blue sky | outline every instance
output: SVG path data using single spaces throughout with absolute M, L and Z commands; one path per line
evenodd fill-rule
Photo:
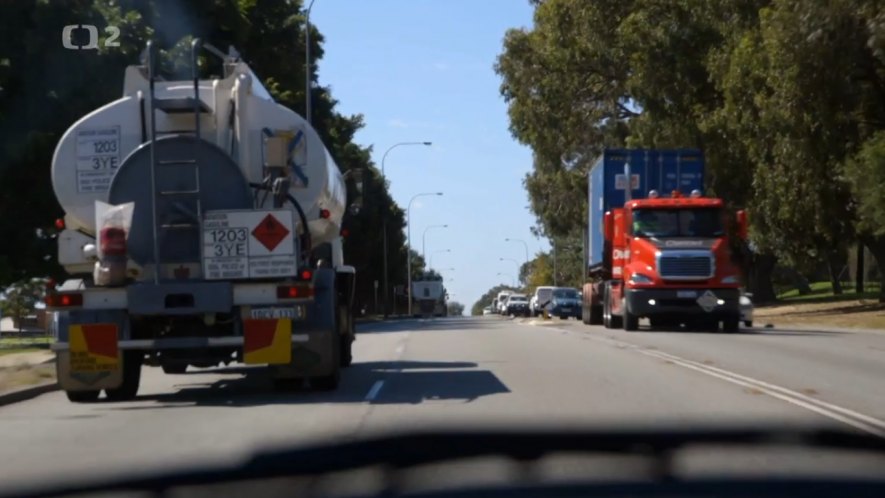
M 331 86 L 339 111 L 346 114 L 363 113 L 367 125 L 357 136 L 357 143 L 374 146 L 373 159 L 380 167 L 382 156 L 390 146 L 403 141 L 432 141 L 433 147 L 411 146 L 398 147 L 388 154 L 384 169 L 394 198 L 404 209 L 415 194 L 442 191 L 443 197 L 419 197 L 411 204 L 411 246 L 421 253 L 422 235 L 428 226 L 446 224 L 450 227 L 427 230 L 427 255 L 433 255 L 433 266 L 447 278 L 446 286 L 455 299 L 470 307 L 488 288 L 511 279 L 496 275 L 501 272 L 517 277 L 517 264 L 499 258 L 525 261 L 525 247 L 519 242 L 504 242 L 507 237 L 526 241 L 530 257 L 549 246 L 546 241 L 534 238 L 529 230 L 534 221 L 521 180 L 531 168 L 531 151 L 511 138 L 505 104 L 499 93 L 500 80 L 493 69 L 506 29 L 531 25 L 533 11 L 526 0 L 315 0 L 310 19 L 325 37 L 324 56 L 319 65 L 320 84 Z

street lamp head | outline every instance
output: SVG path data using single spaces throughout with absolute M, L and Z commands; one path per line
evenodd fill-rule
M 426 146 L 431 146 L 432 144 L 432 142 L 426 141 L 421 143 Z
M 435 194 L 435 195 L 440 196 L 444 195 L 443 194 L 442 192 L 438 192 L 436 193 Z

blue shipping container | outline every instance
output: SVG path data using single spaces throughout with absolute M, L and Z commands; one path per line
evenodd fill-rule
M 704 171 L 704 158 L 702 152 L 696 149 L 679 149 L 665 150 L 643 149 L 606 149 L 588 173 L 588 237 L 587 266 L 593 268 L 602 265 L 603 258 L 604 237 L 603 233 L 604 213 L 610 209 L 622 207 L 625 203 L 625 188 L 627 184 L 625 173 L 625 164 L 629 163 L 631 178 L 631 198 L 636 199 L 645 198 L 650 190 L 657 190 L 662 197 L 668 197 L 673 190 L 677 190 L 686 196 L 696 189 L 703 191 Z

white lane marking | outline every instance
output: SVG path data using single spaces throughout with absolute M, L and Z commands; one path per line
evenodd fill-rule
M 400 344 L 396 349 L 396 353 L 397 355 L 401 355 L 404 352 L 405 346 L 404 344 Z
M 383 380 L 379 380 L 374 383 L 372 387 L 367 394 L 364 401 L 372 401 L 378 394 L 383 386 L 384 382 Z
M 807 396 L 801 393 L 776 385 L 719 368 L 688 360 L 678 356 L 610 338 L 594 337 L 590 335 L 591 340 L 612 344 L 620 348 L 632 349 L 647 356 L 669 361 L 677 365 L 709 375 L 743 387 L 755 388 L 768 395 L 854 427 L 885 439 L 885 421 L 840 406 Z

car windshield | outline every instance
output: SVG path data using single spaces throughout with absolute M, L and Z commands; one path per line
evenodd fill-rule
M 553 297 L 561 299 L 578 299 L 579 295 L 577 291 L 573 289 L 557 289 L 553 291 Z
M 388 449 L 268 464 L 251 456 L 266 447 L 351 443 L 387 432 L 560 431 L 565 444 L 627 448 L 614 439 L 568 438 L 573 431 L 704 432 L 710 426 L 841 428 L 885 440 L 885 0 L 0 0 L 0 496 L 34 496 L 3 489 L 15 481 L 41 485 L 57 479 L 114 481 L 127 474 L 247 461 L 262 472 L 305 464 L 313 469 L 374 457 L 390 459 L 364 475 L 308 478 L 289 496 L 370 495 L 375 483 L 389 495 L 447 494 L 435 485 L 463 484 L 427 468 L 398 481 L 392 474 L 413 459 L 470 449 L 403 438 L 402 451 Z M 673 456 L 667 465 L 589 459 L 587 475 L 633 483 L 633 477 L 681 485 L 660 475 L 664 469 L 738 472 L 837 477 L 869 467 L 809 453 L 795 462 L 756 448 L 736 456 L 705 447 L 687 464 L 670 450 L 670 436 L 628 447 L 651 456 Z M 534 490 L 532 479 L 558 476 L 560 456 L 536 473 L 528 461 L 543 454 L 542 439 L 510 443 L 518 465 L 509 477 Z M 499 480 L 481 450 L 477 462 L 453 462 L 466 490 Z
M 722 211 L 717 208 L 680 208 L 676 209 L 645 208 L 641 209 L 634 209 L 632 213 L 632 235 L 643 237 L 721 237 L 724 233 L 722 222 Z

